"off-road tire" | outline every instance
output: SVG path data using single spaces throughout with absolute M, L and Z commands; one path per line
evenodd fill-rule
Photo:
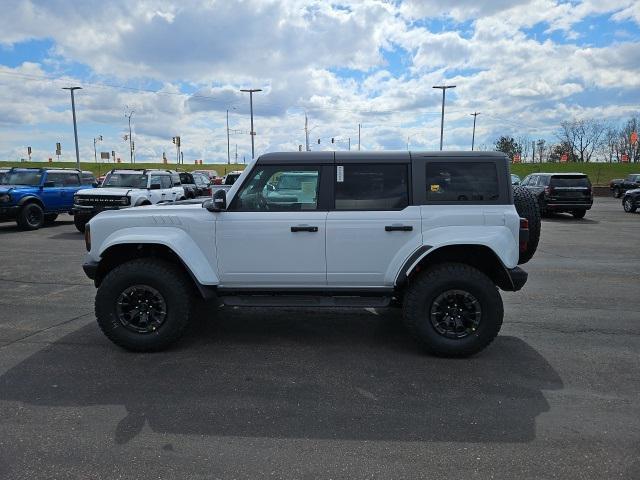
M 527 248 L 524 252 L 520 252 L 518 264 L 523 264 L 529 261 L 534 255 L 537 249 L 541 233 L 541 213 L 539 204 L 535 196 L 525 187 L 517 186 L 513 188 L 514 202 L 515 207 L 520 217 L 527 219 L 529 224 L 529 238 L 527 244 Z
M 115 268 L 106 275 L 98 289 L 95 302 L 95 312 L 98 324 L 105 335 L 115 344 L 130 351 L 146 352 L 163 350 L 180 339 L 189 323 L 191 310 L 191 291 L 189 290 L 190 280 L 180 268 L 168 262 L 157 259 L 139 259 L 127 262 Z M 119 320 L 116 309 L 117 300 L 122 292 L 135 285 L 150 286 L 161 294 L 166 304 L 166 319 L 155 331 L 147 333 L 138 333 L 126 328 Z
M 89 220 L 90 219 L 85 217 L 77 215 L 74 215 L 74 224 L 76 228 L 79 232 L 84 233 L 85 231 L 86 224 L 87 224 Z
M 58 214 L 46 214 L 44 217 L 44 224 L 47 225 L 52 225 L 56 220 L 58 216 Z
M 409 332 L 425 351 L 436 356 L 451 357 L 467 357 L 484 349 L 492 342 L 499 332 L 503 321 L 503 303 L 497 288 L 487 276 L 478 270 L 465 264 L 453 263 L 443 263 L 426 270 L 410 280 L 404 296 L 403 320 Z M 448 338 L 440 334 L 430 322 L 430 313 L 432 304 L 439 295 L 449 290 L 462 290 L 471 294 L 477 299 L 481 307 L 481 318 L 477 330 L 464 338 L 456 339 Z
M 36 203 L 27 203 L 26 205 L 22 206 L 17 216 L 16 221 L 20 229 L 25 230 L 36 230 L 43 226 L 45 219 L 44 213 L 42 207 Z
M 624 211 L 628 213 L 634 213 L 637 209 L 637 207 L 633 205 L 633 202 L 630 197 L 625 197 L 622 202 Z
M 616 187 L 613 190 L 613 194 L 614 198 L 620 198 L 622 195 L 622 191 L 620 188 Z
M 575 219 L 583 219 L 586 214 L 586 209 L 575 209 L 577 210 L 572 210 L 571 213 Z

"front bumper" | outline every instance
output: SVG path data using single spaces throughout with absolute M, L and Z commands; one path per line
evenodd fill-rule
M 19 210 L 19 206 L 15 205 L 13 206 L 0 206 L 0 220 L 12 220 L 16 218 Z
M 99 263 L 94 261 L 88 260 L 83 263 L 82 267 L 84 271 L 88 278 L 95 280 L 99 264 L 97 264 Z

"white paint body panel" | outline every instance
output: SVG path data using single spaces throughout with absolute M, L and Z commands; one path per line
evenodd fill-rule
M 422 244 L 420 206 L 411 206 L 399 211 L 330 211 L 327 217 L 327 281 L 329 286 L 342 287 L 391 287 L 396 276 L 389 273 L 393 266 L 402 264 L 406 258 Z M 385 226 L 393 225 L 411 226 L 413 231 L 385 231 Z
M 216 240 L 221 286 L 228 287 L 289 287 L 322 286 L 326 285 L 325 228 L 327 213 L 314 211 L 286 212 L 239 212 L 230 211 L 217 213 Z M 318 232 L 291 232 L 291 227 L 304 225 L 318 227 Z

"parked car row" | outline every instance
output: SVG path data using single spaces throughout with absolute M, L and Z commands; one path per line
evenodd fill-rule
M 91 172 L 83 172 L 73 169 L 17 168 L 12 168 L 2 173 L 0 189 L 0 221 L 15 220 L 20 228 L 27 230 L 37 229 L 46 224 L 54 222 L 59 214 L 72 211 L 74 195 L 81 189 L 97 185 L 96 181 Z
M 74 217 L 74 223 L 79 231 L 84 231 L 84 227 L 91 218 L 101 211 L 166 202 L 172 202 L 204 196 L 212 196 L 211 182 L 207 175 L 195 173 L 142 169 L 113 170 L 97 181 L 92 172 L 67 169 L 17 167 L 0 170 L 0 221 L 15 220 L 20 228 L 27 230 L 33 230 L 54 222 L 60 213 L 71 213 Z

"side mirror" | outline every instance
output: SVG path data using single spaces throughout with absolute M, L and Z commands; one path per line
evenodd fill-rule
M 150 185 L 149 189 L 152 190 L 160 190 L 161 188 L 161 184 L 159 183 L 154 183 Z
M 51 188 L 55 187 L 55 182 L 44 182 L 43 187 L 46 188 Z
M 226 209 L 226 190 L 218 190 L 213 194 L 213 198 L 206 200 L 203 204 L 203 208 L 205 208 L 211 212 L 218 212 L 222 211 Z

